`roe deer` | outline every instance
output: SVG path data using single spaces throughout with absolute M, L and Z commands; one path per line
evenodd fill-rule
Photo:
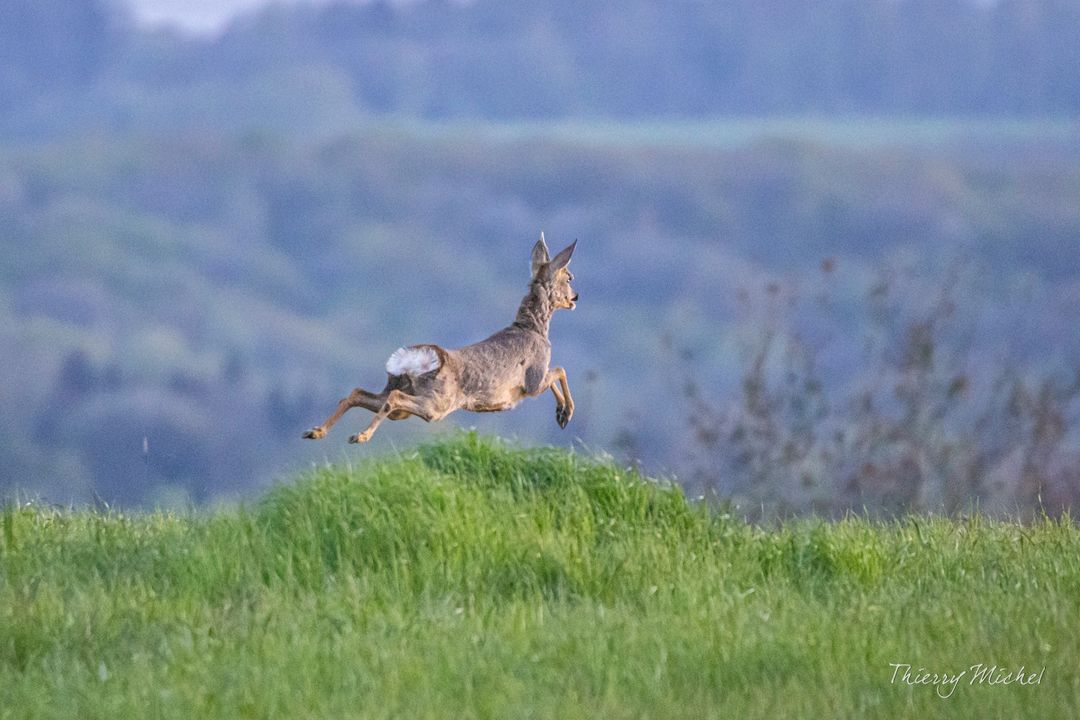
M 564 429 L 573 415 L 574 405 L 563 367 L 549 368 L 551 349 L 548 333 L 552 314 L 559 309 L 574 309 L 579 295 L 571 289 L 572 276 L 567 267 L 576 245 L 576 241 L 551 259 L 542 233 L 532 250 L 530 287 L 519 308 L 514 322 L 485 340 L 462 348 L 446 349 L 429 343 L 400 348 L 391 355 L 386 364 L 388 382 L 378 395 L 359 388 L 339 402 L 337 409 L 323 424 L 304 433 L 303 438 L 320 439 L 350 408 L 361 407 L 376 413 L 366 429 L 348 439 L 350 443 L 367 442 L 384 419 L 399 420 L 414 415 L 428 422 L 439 420 L 459 408 L 479 413 L 509 410 L 525 397 L 535 397 L 550 389 L 556 401 L 556 422 Z

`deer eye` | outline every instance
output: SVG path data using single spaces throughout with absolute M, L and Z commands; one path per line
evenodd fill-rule
M 568 271 L 567 272 L 567 277 L 568 281 L 572 281 L 575 279 L 573 274 Z

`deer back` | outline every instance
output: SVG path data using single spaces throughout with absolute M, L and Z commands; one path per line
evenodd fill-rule
M 464 406 L 474 409 L 505 409 L 512 406 L 526 396 L 536 394 L 548 370 L 551 353 L 550 341 L 538 333 L 511 325 L 476 344 L 449 351 L 448 369 L 456 375 L 457 385 L 465 400 Z

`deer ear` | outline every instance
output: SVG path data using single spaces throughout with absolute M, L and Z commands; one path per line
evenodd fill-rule
M 534 246 L 532 250 L 531 265 L 531 272 L 533 277 L 537 276 L 543 268 L 549 261 L 549 252 L 544 237 L 543 232 L 541 232 L 540 238 Z
M 577 239 L 574 242 L 555 256 L 547 265 L 546 272 L 550 275 L 565 267 L 569 264 L 572 255 L 576 246 Z

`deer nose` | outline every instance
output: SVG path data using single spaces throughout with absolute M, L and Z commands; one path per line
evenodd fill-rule
M 572 298 L 573 303 L 574 302 L 577 302 L 579 298 L 579 294 L 577 293 L 576 292 Z

